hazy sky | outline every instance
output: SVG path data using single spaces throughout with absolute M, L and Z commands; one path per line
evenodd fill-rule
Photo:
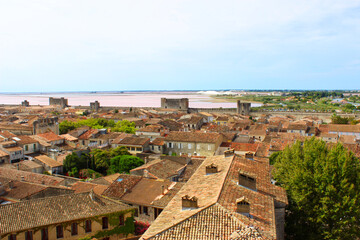
M 360 0 L 216 0 L 110 0 L 0 0 L 0 92 L 37 91 L 154 90 L 195 89 L 360 89 Z

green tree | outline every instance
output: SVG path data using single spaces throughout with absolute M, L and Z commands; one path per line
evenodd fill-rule
M 118 147 L 113 149 L 110 149 L 110 155 L 112 158 L 117 156 L 124 155 L 131 155 L 127 148 L 123 146 L 119 147 L 121 146 Z
M 122 120 L 124 121 L 117 121 L 115 125 L 111 130 L 115 132 L 122 132 L 134 134 L 135 132 L 135 123 L 127 120 Z
M 93 158 L 94 163 L 94 167 L 92 169 L 103 174 L 105 174 L 107 171 L 110 165 L 110 156 L 109 152 L 105 150 L 95 149 L 92 152 L 91 150 L 91 155 Z
M 144 164 L 144 161 L 138 157 L 126 155 L 121 155 L 123 156 L 117 156 L 111 159 L 110 162 L 110 166 L 111 170 L 115 173 L 129 173 L 131 169 L 133 169 L 140 166 Z
M 76 128 L 77 126 L 78 125 L 74 122 L 69 121 L 65 120 L 66 121 L 62 121 L 59 125 L 59 130 L 60 134 L 65 134 L 70 131 Z
M 289 200 L 289 204 L 286 219 L 286 230 L 288 239 L 358 239 L 360 235 L 360 163 L 353 153 L 348 151 L 340 143 L 329 149 L 324 141 L 313 138 L 302 143 L 297 142 L 290 147 L 286 147 L 276 158 L 275 168 L 273 173 L 274 177 L 279 184 L 286 189 Z

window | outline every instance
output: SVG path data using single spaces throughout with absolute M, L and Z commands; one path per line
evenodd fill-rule
M 57 227 L 56 225 L 56 234 L 58 239 L 61 238 L 63 238 L 64 237 L 63 232 L 63 226 L 62 225 L 58 225 Z
M 48 240 L 48 228 L 44 228 L 42 229 L 41 230 L 41 240 Z
M 181 150 L 182 148 L 182 143 L 179 143 L 178 145 Z
M 139 214 L 142 214 L 142 206 L 139 206 Z
M 148 207 L 144 206 L 143 209 L 144 214 L 147 215 L 148 215 Z
M 16 240 L 16 234 L 12 234 L 8 236 L 8 240 Z
M 33 240 L 33 232 L 31 231 L 27 231 L 25 234 L 25 240 Z
M 119 217 L 119 225 L 121 226 L 125 225 L 125 222 L 124 217 L 125 216 L 121 215 Z
M 168 145 L 169 148 L 172 148 L 173 146 L 171 142 L 169 142 Z
M 192 148 L 192 144 L 190 142 L 188 145 L 188 149 L 191 149 Z
M 197 146 L 198 151 L 200 148 L 201 150 L 201 147 L 199 143 Z
M 91 226 L 91 220 L 86 220 L 85 223 L 85 232 L 88 233 L 92 231 Z
M 72 223 L 71 226 L 71 235 L 73 236 L 78 235 L 78 223 Z
M 211 146 L 212 145 L 208 144 L 208 150 L 211 150 Z
M 33 144 L 33 148 L 35 152 L 36 149 L 36 144 Z
M 25 145 L 25 151 L 28 151 L 28 145 Z
M 102 229 L 108 229 L 108 217 L 103 217 L 102 220 Z

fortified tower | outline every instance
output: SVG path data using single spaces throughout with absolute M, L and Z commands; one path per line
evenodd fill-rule
M 170 109 L 176 109 L 180 110 L 185 111 L 187 112 L 189 108 L 189 99 L 187 98 L 175 99 L 161 98 L 161 108 Z
M 251 103 L 241 103 L 241 101 L 239 100 L 237 100 L 237 113 L 243 115 L 249 115 L 250 111 L 250 109 Z

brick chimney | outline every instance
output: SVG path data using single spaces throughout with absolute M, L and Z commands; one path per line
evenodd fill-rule
M 206 175 L 208 175 L 213 174 L 218 172 L 218 166 L 216 164 L 212 163 L 213 164 L 207 165 L 205 171 L 206 169 Z
M 192 209 L 194 208 L 198 208 L 198 200 L 195 196 L 191 197 L 187 195 L 186 195 L 182 197 L 182 208 L 188 208 Z
M 235 150 L 234 149 L 231 149 L 224 151 L 224 156 L 226 157 L 233 156 L 235 154 Z

